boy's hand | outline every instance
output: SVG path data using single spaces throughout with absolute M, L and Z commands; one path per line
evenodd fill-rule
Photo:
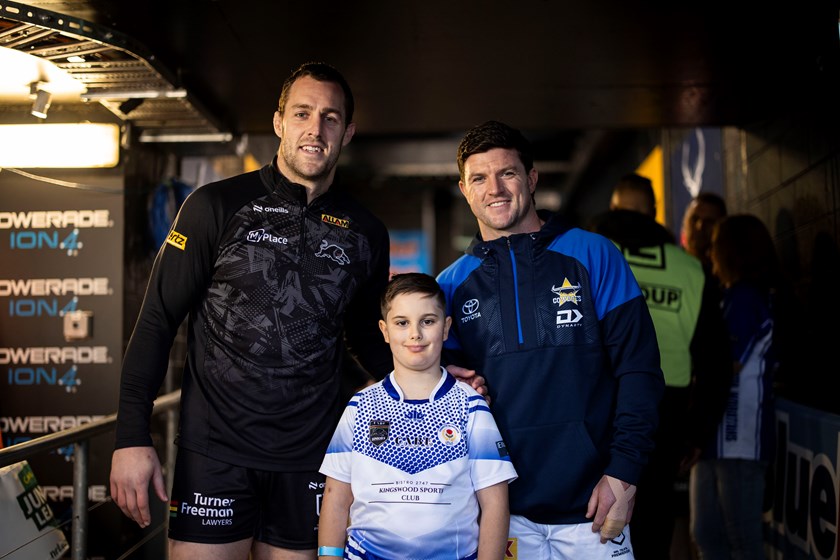
M 450 373 L 458 379 L 470 385 L 480 394 L 485 397 L 485 400 L 490 404 L 490 398 L 487 391 L 486 382 L 483 376 L 478 375 L 474 370 L 464 368 L 459 366 L 451 365 L 447 365 L 446 368 Z

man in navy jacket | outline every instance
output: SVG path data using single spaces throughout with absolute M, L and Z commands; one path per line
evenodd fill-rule
M 520 478 L 510 486 L 511 544 L 521 558 L 633 558 L 626 525 L 632 514 L 634 490 L 652 447 L 664 385 L 654 328 L 642 294 L 628 265 L 614 245 L 602 236 L 567 226 L 559 216 L 535 210 L 533 198 L 538 176 L 529 143 L 516 129 L 492 120 L 469 130 L 459 147 L 460 188 L 477 219 L 480 232 L 464 255 L 439 275 L 453 321 L 445 362 L 470 368 L 485 377 L 494 414 Z

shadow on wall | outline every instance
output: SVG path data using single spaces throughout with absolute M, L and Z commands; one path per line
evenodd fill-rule
M 840 337 L 840 264 L 840 249 L 830 233 L 820 232 L 815 236 L 812 248 L 809 279 L 805 279 L 806 285 L 801 300 L 801 310 L 794 310 L 787 327 L 781 335 L 785 341 L 788 367 L 780 373 L 781 395 L 806 405 L 814 407 L 840 415 L 840 399 L 836 398 L 840 390 L 840 378 L 832 365 L 836 360 L 836 347 Z M 788 261 L 792 255 L 783 255 L 784 264 L 798 266 L 799 261 Z

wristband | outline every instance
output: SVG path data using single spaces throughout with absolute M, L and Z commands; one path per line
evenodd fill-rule
M 319 556 L 344 557 L 344 549 L 337 547 L 320 546 L 317 552 Z

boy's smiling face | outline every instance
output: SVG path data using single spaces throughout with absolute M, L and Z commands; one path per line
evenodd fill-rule
M 444 310 L 434 296 L 418 293 L 406 293 L 398 295 L 392 300 L 385 319 L 378 322 L 385 340 L 390 345 L 396 369 L 420 372 L 440 373 L 440 357 L 444 340 L 446 340 L 452 319 L 444 316 Z

